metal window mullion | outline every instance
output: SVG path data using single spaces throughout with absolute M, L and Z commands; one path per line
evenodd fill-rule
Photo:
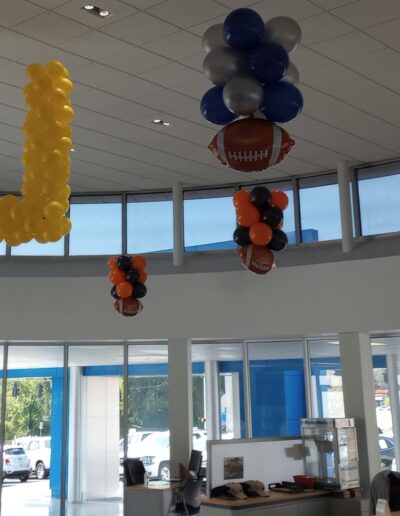
M 64 238 L 64 256 L 67 257 L 69 256 L 70 248 L 70 232 L 66 234 Z M 66 214 L 66 217 L 70 218 L 70 213 L 71 211 L 70 206 Z
M 297 178 L 293 178 L 292 181 L 293 198 L 294 208 L 295 233 L 296 241 L 296 245 L 298 245 L 302 242 L 301 235 L 301 218 L 300 205 L 299 186 L 299 182 Z
M 313 411 L 311 389 L 311 372 L 310 355 L 308 341 L 307 339 L 303 339 L 303 362 L 305 385 L 306 411 L 307 415 L 309 418 L 313 417 Z
M 68 415 L 69 393 L 68 384 L 69 386 L 68 377 L 69 347 L 67 343 L 64 343 L 63 350 L 64 348 L 63 359 L 63 387 L 62 410 L 62 427 L 61 450 L 61 473 L 60 506 L 60 516 L 65 516 L 66 512 L 66 492 L 67 470 L 67 429 Z
M 5 432 L 6 406 L 7 377 L 8 357 L 8 344 L 4 344 L 3 349 L 3 361 L 2 384 L 1 400 L 0 423 L 0 444 L 1 456 L 3 456 L 2 452 L 4 448 Z M 3 461 L 1 458 L 0 463 L 0 479 L 4 478 L 3 477 Z M 2 491 L 2 487 L 3 483 L 0 480 L 0 515 L 1 513 Z
M 126 341 L 123 346 L 123 439 L 124 447 L 123 451 L 124 457 L 124 461 L 127 457 L 128 447 L 128 435 L 129 431 L 128 412 L 128 379 L 129 373 L 128 369 L 129 363 L 129 345 Z
M 359 178 L 357 169 L 353 168 L 352 171 L 352 189 L 353 209 L 354 225 L 355 237 L 360 237 L 362 234 L 361 215 L 361 211 L 359 193 Z
M 245 413 L 246 438 L 252 438 L 252 425 L 251 402 L 250 374 L 249 367 L 249 352 L 248 348 L 249 344 L 246 340 L 243 343 L 243 375 L 244 391 Z
M 122 204 L 121 217 L 122 215 L 122 254 L 126 254 L 127 252 L 127 195 L 128 194 L 124 193 L 121 200 Z

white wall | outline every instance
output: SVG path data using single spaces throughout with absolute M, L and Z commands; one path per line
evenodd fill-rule
M 400 256 L 279 268 L 265 276 L 258 276 L 247 271 L 150 276 L 148 282 L 148 295 L 143 299 L 144 311 L 134 318 L 124 318 L 114 310 L 107 277 L 13 278 L 0 277 L 0 339 L 61 340 L 100 339 L 209 338 L 227 337 L 240 338 L 312 334 L 328 332 L 365 332 L 371 330 L 394 330 L 400 328 L 399 308 Z

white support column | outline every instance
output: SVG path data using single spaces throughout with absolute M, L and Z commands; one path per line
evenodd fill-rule
M 350 172 L 348 164 L 346 161 L 339 161 L 337 164 L 338 184 L 339 188 L 340 209 L 342 236 L 342 252 L 348 252 L 352 251 L 354 247 L 353 226 L 351 206 Z
M 397 469 L 399 471 L 400 461 L 400 403 L 399 396 L 398 373 L 397 366 L 398 354 L 387 354 L 388 380 L 392 420 L 393 430 L 393 436 L 395 447 L 395 453 Z
M 183 207 L 183 194 L 182 185 L 179 183 L 174 183 L 172 188 L 173 204 L 173 262 L 174 266 L 182 266 L 184 259 L 184 230 Z
M 69 369 L 69 423 L 68 434 L 69 438 L 68 455 L 68 502 L 77 503 L 81 502 L 81 494 L 82 490 L 81 485 L 80 456 L 81 445 L 80 441 L 82 421 L 81 418 L 81 367 L 71 366 Z
M 345 417 L 353 417 L 356 423 L 359 458 L 360 482 L 364 492 L 368 493 L 370 482 L 374 475 L 380 471 L 380 459 L 375 404 L 371 346 L 368 334 L 348 333 L 339 334 L 345 414 Z
M 220 439 L 220 409 L 219 386 L 219 382 L 218 361 L 206 361 L 205 366 L 206 406 L 205 414 L 206 418 L 207 440 L 213 440 Z
M 170 472 L 173 477 L 178 476 L 179 462 L 187 466 L 192 448 L 193 421 L 192 382 L 192 368 L 191 345 L 190 340 L 184 339 L 168 340 L 168 380 L 169 402 L 170 446 Z

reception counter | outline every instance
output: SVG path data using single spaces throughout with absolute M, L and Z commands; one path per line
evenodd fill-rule
M 181 484 L 181 483 L 156 481 L 151 481 L 147 487 L 141 484 L 130 486 L 124 488 L 124 516 L 166 516 L 168 515 L 175 489 Z

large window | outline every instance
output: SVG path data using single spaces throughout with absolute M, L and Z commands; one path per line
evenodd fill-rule
M 0 255 L 5 255 L 6 251 L 6 245 L 5 241 L 4 241 L 0 243 Z
M 11 247 L 11 254 L 15 256 L 60 256 L 64 255 L 64 238 L 62 238 L 56 242 L 50 242 L 45 244 L 41 244 L 33 240 L 25 244 L 22 244 L 16 247 Z
M 69 248 L 70 255 L 101 255 L 120 254 L 122 250 L 122 205 L 120 196 L 110 196 L 98 197 L 83 196 L 81 197 L 73 197 L 71 200 L 70 217 L 72 222 L 72 228 L 70 233 Z
M 170 192 L 162 194 L 129 195 L 127 199 L 127 249 L 129 254 L 159 252 L 171 252 L 173 245 L 173 218 L 172 195 Z
M 341 227 L 340 212 L 339 193 L 336 175 L 328 175 L 299 179 L 299 190 L 301 221 L 301 242 L 311 242 L 341 239 Z
M 237 247 L 232 240 L 232 236 L 236 226 L 236 217 L 232 199 L 234 192 L 234 188 L 220 188 L 222 189 L 188 191 L 184 192 L 184 233 L 185 251 L 195 251 L 229 249 L 233 249 Z
M 399 201 L 400 183 L 400 165 L 398 163 L 364 168 L 357 171 L 358 186 L 361 226 L 361 234 L 366 235 L 379 234 L 400 231 L 400 205 Z

